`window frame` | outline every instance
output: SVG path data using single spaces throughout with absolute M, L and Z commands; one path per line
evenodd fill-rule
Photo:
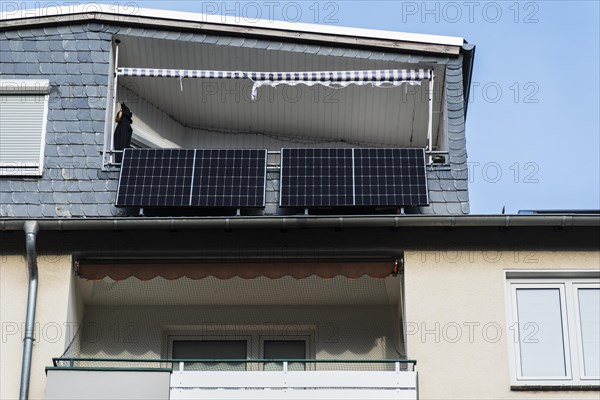
M 589 377 L 585 376 L 583 352 L 579 311 L 578 288 L 600 288 L 600 274 L 596 271 L 505 271 L 505 282 L 506 318 L 507 332 L 512 332 L 512 337 L 508 336 L 509 366 L 511 386 L 520 387 L 541 387 L 576 386 L 580 387 L 591 386 L 598 386 L 600 381 L 599 377 Z M 516 296 L 517 290 L 525 288 L 530 289 L 556 288 L 560 291 L 564 354 L 565 358 L 566 377 L 551 377 L 547 376 L 533 377 L 526 377 L 522 375 L 520 345 Z
M 314 352 L 312 346 L 314 342 L 310 334 L 302 335 L 279 335 L 269 334 L 267 335 L 259 335 L 258 340 L 259 347 L 258 348 L 258 355 L 260 359 L 264 359 L 264 345 L 265 341 L 305 341 L 305 359 L 309 359 L 314 358 Z
M 292 335 L 288 334 L 278 335 L 271 333 L 266 335 L 259 335 L 258 340 L 258 355 L 260 359 L 264 359 L 264 345 L 265 341 L 305 341 L 305 359 L 315 359 L 314 340 L 314 335 L 308 333 L 303 335 L 302 334 Z M 304 365 L 304 371 L 312 370 L 315 368 L 314 364 L 309 363 Z M 263 369 L 265 366 L 263 363 Z
M 169 335 L 168 350 L 168 358 L 173 360 L 173 343 L 177 341 L 246 341 L 246 359 L 251 352 L 252 340 L 251 336 L 247 335 Z
M 575 324 L 577 335 L 577 349 L 579 360 L 580 379 L 583 381 L 600 381 L 600 375 L 596 376 L 590 376 L 586 375 L 584 361 L 585 363 L 583 343 L 581 324 L 579 294 L 579 289 L 600 289 L 600 283 L 582 283 L 578 282 L 572 284 L 574 302 L 573 305 L 575 309 Z
M 515 364 L 517 375 L 517 381 L 558 381 L 567 380 L 571 381 L 573 378 L 573 370 L 571 364 L 570 339 L 566 300 L 565 288 L 563 284 L 555 283 L 513 283 L 511 286 L 511 293 L 513 322 L 512 326 L 515 337 L 513 341 L 515 348 Z M 525 290 L 548 289 L 558 289 L 561 306 L 561 317 L 562 337 L 565 371 L 566 376 L 524 376 L 522 372 L 520 331 L 518 317 L 517 290 Z
M 20 163 L 18 166 L 13 163 L 0 164 L 0 177 L 28 177 L 30 176 L 39 177 L 43 176 L 45 153 L 48 116 L 49 111 L 50 89 L 50 84 L 48 79 L 0 79 L 0 96 L 9 95 L 32 96 L 39 96 L 43 97 L 43 103 L 42 122 L 40 138 L 39 158 L 37 163 Z

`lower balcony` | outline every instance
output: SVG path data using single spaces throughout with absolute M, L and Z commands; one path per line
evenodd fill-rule
M 417 399 L 417 374 L 414 360 L 269 360 L 265 359 L 255 360 L 242 359 L 204 360 L 197 359 L 173 360 L 56 358 L 47 370 L 46 399 L 68 400 L 113 399 L 153 399 L 160 400 L 209 399 L 213 400 L 288 399 L 300 400 L 307 399 L 341 399 L 352 400 Z

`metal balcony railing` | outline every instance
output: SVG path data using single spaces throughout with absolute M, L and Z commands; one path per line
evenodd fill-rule
M 65 369 L 71 368 L 84 369 L 121 369 L 125 370 L 132 369 L 140 370 L 145 369 L 156 369 L 174 371 L 213 371 L 217 370 L 230 371 L 285 370 L 289 371 L 300 370 L 304 371 L 327 370 L 360 371 L 415 371 L 416 360 L 400 359 L 376 359 L 372 360 L 360 359 L 275 359 L 151 359 L 129 358 L 95 358 L 73 357 L 58 357 L 52 359 L 54 365 L 48 369 L 56 368 Z
M 334 360 L 300 359 L 296 360 L 268 359 L 161 359 L 157 360 L 121 359 L 54 358 L 52 367 L 47 368 L 48 372 L 64 374 L 73 371 L 111 372 L 121 374 L 147 372 L 161 372 L 169 375 L 169 398 L 173 400 L 199 398 L 238 400 L 253 399 L 317 399 L 332 398 L 355 399 L 408 399 L 412 400 L 417 398 L 417 373 L 415 369 L 416 361 L 399 359 L 379 360 Z

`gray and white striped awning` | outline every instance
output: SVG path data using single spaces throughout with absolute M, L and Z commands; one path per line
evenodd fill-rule
M 252 98 L 256 99 L 257 89 L 262 86 L 293 85 L 303 84 L 311 86 L 317 84 L 336 88 L 345 87 L 352 84 L 359 85 L 368 85 L 384 87 L 398 86 L 405 84 L 418 85 L 422 81 L 431 79 L 433 70 L 425 69 L 364 70 L 358 71 L 316 71 L 294 72 L 262 72 L 240 71 L 192 70 L 145 68 L 117 68 L 117 75 L 122 76 L 147 77 L 187 78 L 214 79 L 248 79 L 253 81 Z

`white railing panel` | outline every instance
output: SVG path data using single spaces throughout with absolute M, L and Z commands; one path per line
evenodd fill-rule
M 325 389 L 303 390 L 298 389 L 262 390 L 245 390 L 241 389 L 237 390 L 224 389 L 216 390 L 172 389 L 171 392 L 170 400 L 277 400 L 356 400 L 417 400 L 416 390 L 389 390 L 367 389 Z
M 383 372 L 371 371 L 308 371 L 306 372 L 288 372 L 285 376 L 285 382 L 288 387 L 310 387 L 321 388 L 325 387 L 348 388 L 371 388 L 375 387 L 385 389 L 409 388 L 413 389 L 416 388 L 416 372 L 399 372 L 387 371 Z
M 416 389 L 416 372 L 412 371 L 300 371 L 233 371 L 229 372 L 223 371 L 173 371 L 171 379 L 171 388 L 178 388 L 308 388 L 357 388 Z

